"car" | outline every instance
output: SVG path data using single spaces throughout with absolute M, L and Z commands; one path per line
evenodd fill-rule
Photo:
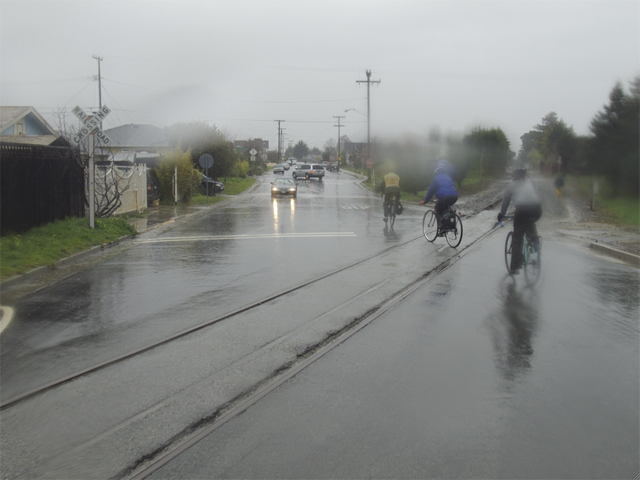
M 287 178 L 279 178 L 272 182 L 271 193 L 272 197 L 279 195 L 289 195 L 297 197 L 297 185 L 295 181 L 291 179 Z
M 280 173 L 284 174 L 285 169 L 284 165 L 280 164 L 276 164 L 273 168 L 273 172 L 276 173 Z
M 325 168 L 320 164 L 300 164 L 298 168 L 293 171 L 292 175 L 294 179 L 301 178 L 308 180 L 311 178 L 317 178 L 321 181 L 325 174 Z
M 202 185 L 206 192 L 210 195 L 224 191 L 224 185 L 220 182 L 213 179 L 205 175 L 203 175 L 202 181 Z
M 283 165 L 283 166 L 285 170 L 289 170 L 290 168 L 290 164 L 285 162 Z

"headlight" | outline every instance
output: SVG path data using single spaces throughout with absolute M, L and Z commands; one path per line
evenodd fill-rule
M 276 192 L 280 190 L 276 187 L 272 187 L 272 191 Z
M 289 191 L 291 192 L 295 192 L 296 190 L 296 188 L 290 188 Z

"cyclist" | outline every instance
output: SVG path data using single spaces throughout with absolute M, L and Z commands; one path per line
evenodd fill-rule
M 515 211 L 513 218 L 513 229 L 512 252 L 510 272 L 516 275 L 522 266 L 523 260 L 522 250 L 524 236 L 526 231 L 527 236 L 537 242 L 538 235 L 537 234 L 536 221 L 540 219 L 542 213 L 541 202 L 532 181 L 527 175 L 526 169 L 522 166 L 518 166 L 513 172 L 512 176 L 513 180 L 507 186 L 504 192 L 502 206 L 498 218 L 499 223 L 505 215 L 511 201 L 513 200 Z
M 435 176 L 426 195 L 424 200 L 419 203 L 421 205 L 428 203 L 435 194 L 436 201 L 435 211 L 438 229 L 438 236 L 442 236 L 441 229 L 441 218 L 443 213 L 458 200 L 458 193 L 448 172 L 447 163 L 443 160 L 439 160 L 435 172 Z
M 396 208 L 400 200 L 399 176 L 393 172 L 389 172 L 384 177 L 381 187 L 384 197 L 384 222 L 388 222 L 388 217 L 390 213 L 389 208 L 391 200 L 393 199 L 393 208 Z

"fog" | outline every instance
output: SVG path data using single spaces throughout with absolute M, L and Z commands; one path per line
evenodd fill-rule
M 341 133 L 354 141 L 367 141 L 367 102 L 366 71 L 379 83 L 371 85 L 371 138 L 386 139 L 408 136 L 424 139 L 435 126 L 445 133 L 464 133 L 477 126 L 502 128 L 516 152 L 520 147 L 520 137 L 552 110 L 580 135 L 588 134 L 591 119 L 602 108 L 617 81 L 625 85 L 640 72 L 640 9 L 638 1 L 484 1 L 272 1 L 55 1 L 3 0 L 0 6 L 0 104 L 34 106 L 55 128 L 59 110 L 66 109 L 69 122 L 76 121 L 70 110 L 79 104 L 86 112 L 99 106 L 97 56 L 101 57 L 102 101 L 113 111 L 104 124 L 105 129 L 129 123 L 150 124 L 161 127 L 194 119 L 214 124 L 234 139 L 261 138 L 271 141 L 271 149 L 277 148 L 277 119 L 284 120 L 285 145 L 303 140 L 311 147 L 322 147 L 328 139 L 337 139 L 336 116 L 341 116 Z

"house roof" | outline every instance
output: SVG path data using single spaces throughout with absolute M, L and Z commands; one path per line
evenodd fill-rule
M 39 124 L 39 132 L 47 132 L 46 134 L 34 135 L 29 134 L 25 135 L 0 135 L 0 142 L 28 145 L 43 145 L 68 146 L 68 142 L 62 138 L 58 132 L 40 115 L 34 107 L 28 106 L 0 106 L 0 132 L 3 132 L 10 127 L 26 117 L 30 117 L 32 122 L 35 117 L 36 124 Z
M 152 125 L 145 125 L 129 124 L 105 130 L 105 132 L 112 141 L 111 146 L 115 146 L 122 147 L 126 146 L 131 147 L 164 147 L 169 146 L 166 130 Z
M 51 135 L 59 136 L 58 132 L 48 124 L 48 123 L 37 111 L 34 107 L 28 106 L 0 106 L 0 131 L 3 131 L 29 114 L 33 114 L 43 125 L 46 129 L 50 131 Z

